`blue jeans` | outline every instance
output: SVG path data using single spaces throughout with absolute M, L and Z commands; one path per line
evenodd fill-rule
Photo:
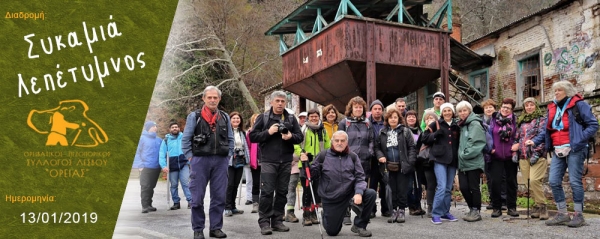
M 191 198 L 191 193 L 189 189 L 189 169 L 188 164 L 178 171 L 173 172 L 169 172 L 170 190 L 173 202 L 175 203 L 179 203 L 180 199 L 178 191 L 178 182 L 181 182 L 181 185 L 185 196 L 188 203 L 191 201 L 192 197 Z
M 566 158 L 559 158 L 553 152 L 549 175 L 549 184 L 551 188 L 554 199 L 557 204 L 565 201 L 565 194 L 562 186 L 562 182 L 566 169 L 569 168 L 569 182 L 572 190 L 574 203 L 578 204 L 582 204 L 584 199 L 584 193 L 582 181 L 583 168 L 587 149 L 576 152 L 572 150 Z
M 444 164 L 436 163 L 434 165 L 434 170 L 437 182 L 436 192 L 435 193 L 432 212 L 432 217 L 440 217 L 445 215 L 449 213 L 451 202 L 451 191 L 453 186 L 454 178 L 456 174 L 456 167 Z

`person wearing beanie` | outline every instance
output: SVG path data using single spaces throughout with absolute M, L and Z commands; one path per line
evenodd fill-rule
M 141 162 L 140 171 L 140 177 L 142 213 L 146 213 L 158 210 L 152 206 L 152 200 L 154 192 L 161 170 L 159 163 L 159 152 L 162 141 L 162 139 L 157 136 L 157 130 L 156 123 L 152 121 L 148 121 L 144 124 L 144 128 L 136 152 L 136 158 L 139 158 Z
M 512 150 L 517 152 L 522 177 L 524 181 L 529 181 L 529 191 L 535 203 L 531 217 L 546 221 L 549 217 L 546 206 L 546 199 L 543 187 L 543 180 L 546 176 L 548 163 L 546 157 L 546 153 L 545 144 L 543 143 L 534 148 L 530 148 L 524 144 L 527 141 L 542 133 L 542 130 L 547 121 L 545 116 L 540 109 L 534 97 L 528 97 L 523 102 L 524 111 L 517 119 L 517 128 L 515 144 L 512 145 Z
M 433 112 L 439 116 L 441 116 L 441 105 L 445 103 L 446 99 L 444 94 L 441 92 L 435 92 L 433 96 L 433 104 L 434 106 L 435 107 L 426 109 L 427 110 L 433 110 Z M 427 125 L 425 122 L 425 117 L 424 117 L 421 122 L 421 128 L 424 132 Z
M 432 218 L 432 212 L 433 202 L 437 185 L 437 180 L 435 176 L 433 165 L 428 159 L 427 161 L 423 162 L 424 171 L 425 179 L 427 183 L 426 187 L 427 195 L 426 193 L 427 208 L 427 212 L 426 214 L 428 218 Z M 435 122 L 439 120 L 439 116 L 432 110 L 425 110 L 423 118 L 427 126 L 426 129 L 427 131 L 431 132 L 428 126 Z M 418 149 L 421 149 L 421 145 L 432 146 L 425 143 L 424 140 L 423 133 L 421 133 L 418 142 Z M 416 126 L 419 128 L 420 130 L 420 126 Z
M 450 212 L 451 192 L 457 168 L 458 160 L 458 149 L 460 129 L 454 119 L 454 108 L 452 104 L 448 103 L 440 104 L 440 109 L 442 117 L 437 121 L 430 124 L 428 130 L 423 132 L 423 142 L 428 145 L 431 145 L 430 153 L 430 157 L 433 162 L 433 167 L 436 179 L 437 186 L 433 202 L 432 215 L 431 222 L 436 225 L 441 224 L 443 219 L 453 222 L 458 221 Z
M 374 100 L 370 105 L 370 115 L 369 120 L 372 124 L 372 128 L 374 137 L 379 136 L 379 132 L 384 128 L 384 111 L 385 107 L 380 100 Z M 368 187 L 377 191 L 378 185 L 380 189 L 385 189 L 386 185 L 382 179 L 382 175 L 379 173 L 371 173 Z M 381 200 L 381 213 L 383 217 L 387 217 L 391 216 L 389 205 L 383 200 Z M 384 200 L 386 196 L 385 190 L 379 190 L 379 197 Z M 378 168 L 378 164 L 377 160 L 371 160 L 371 168 Z M 370 218 L 375 218 L 377 210 L 377 206 L 376 205 L 370 215 Z
M 457 104 L 456 108 L 459 120 L 458 125 L 461 129 L 459 142 L 458 159 L 458 177 L 460 190 L 470 210 L 463 219 L 468 222 L 473 222 L 483 220 L 480 214 L 481 206 L 480 176 L 483 172 L 484 168 L 484 157 L 482 153 L 486 145 L 486 134 L 481 117 L 478 117 L 473 111 L 472 105 L 466 101 L 462 101 Z

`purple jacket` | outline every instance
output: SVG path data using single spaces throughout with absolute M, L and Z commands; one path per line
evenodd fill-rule
M 514 114 L 512 114 L 512 125 L 511 123 L 512 131 L 511 138 L 507 141 L 503 141 L 498 133 L 501 127 L 496 121 L 499 112 L 497 112 L 492 115 L 490 122 L 490 129 L 493 140 L 495 153 L 491 155 L 493 159 L 504 161 L 508 160 L 512 160 L 512 155 L 511 146 L 515 143 L 516 131 L 516 118 Z

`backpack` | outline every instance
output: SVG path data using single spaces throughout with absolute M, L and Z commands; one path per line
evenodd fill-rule
M 587 157 L 586 164 L 590 165 L 589 164 L 589 160 L 591 155 L 596 153 L 595 147 L 596 143 L 596 139 L 593 135 L 588 141 L 588 147 L 587 154 L 586 159 Z M 575 121 L 579 124 L 583 126 L 585 128 L 587 128 L 587 125 L 583 119 L 578 108 L 576 104 L 575 107 L 571 108 L 571 112 L 575 117 Z M 588 174 L 589 168 L 585 167 L 583 174 L 584 175 Z M 591 149 L 592 153 L 590 155 L 590 151 Z
M 480 123 L 485 133 L 486 139 L 486 144 L 483 149 L 482 152 L 484 157 L 484 161 L 489 163 L 490 161 L 491 163 L 491 152 L 493 148 L 493 139 L 492 134 L 489 128 L 489 125 L 488 125 L 482 121 L 480 121 Z

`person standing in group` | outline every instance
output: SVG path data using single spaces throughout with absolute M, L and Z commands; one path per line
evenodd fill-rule
M 481 116 L 483 123 L 489 127 L 491 118 L 497 110 L 497 104 L 493 99 L 488 99 L 480 103 L 484 111 Z M 491 174 L 491 157 L 486 157 L 484 163 L 485 163 L 484 170 L 486 178 L 486 183 L 488 187 L 488 191 L 490 202 L 486 208 L 486 209 L 491 210 L 493 209 L 492 203 L 493 201 L 492 193 Z M 506 205 L 506 174 L 504 173 L 502 178 L 501 189 L 501 199 L 502 205 L 501 210 L 507 210 Z M 491 146 L 492 142 L 488 142 Z
M 507 196 L 507 205 L 508 209 L 507 214 L 514 217 L 520 216 L 516 210 L 518 160 L 516 153 L 511 148 L 515 141 L 516 129 L 516 118 L 512 112 L 516 103 L 513 99 L 505 98 L 502 102 L 500 112 L 494 113 L 490 121 L 490 130 L 492 134 L 493 142 L 493 148 L 491 152 L 491 163 L 490 161 L 491 174 L 489 179 L 492 185 L 491 189 L 492 193 L 492 204 L 493 208 L 492 217 L 498 217 L 502 215 L 502 208 L 501 194 L 502 184 L 506 184 Z M 506 183 L 503 183 L 504 174 L 506 177 Z
M 405 98 L 401 97 L 399 98 L 397 98 L 395 102 L 395 109 L 399 111 L 402 115 L 404 117 L 406 116 L 407 112 L 408 112 Z
M 452 104 L 448 103 L 444 103 L 440 107 L 442 114 L 442 118 L 436 122 L 432 123 L 428 126 L 434 133 L 427 130 L 423 133 L 424 140 L 428 145 L 432 145 L 430 152 L 432 159 L 434 163 L 433 167 L 437 183 L 436 191 L 433 203 L 432 218 L 432 223 L 437 225 L 442 223 L 442 219 L 454 222 L 458 220 L 450 213 L 451 193 L 457 168 L 458 158 L 458 149 L 460 129 L 454 119 L 454 108 Z
M 239 112 L 235 112 L 230 113 L 231 125 L 234 136 L 234 154 L 229 158 L 228 177 L 228 184 L 227 188 L 225 210 L 224 212 L 225 216 L 232 216 L 235 214 L 243 214 L 244 211 L 236 208 L 235 201 L 237 190 L 241 180 L 244 166 L 249 164 L 249 159 L 250 159 L 248 146 L 246 140 L 245 133 L 243 129 L 243 120 Z
M 457 124 L 461 128 L 458 153 L 458 177 L 460 190 L 470 210 L 463 219 L 468 222 L 473 222 L 483 220 L 480 214 L 481 206 L 481 201 L 480 178 L 484 168 L 484 158 L 483 151 L 486 145 L 486 133 L 482 123 L 482 119 L 473 113 L 473 107 L 468 101 L 462 101 L 457 104 L 456 109 L 458 113 L 459 120 Z
M 309 186 L 305 183 L 307 179 L 306 172 L 301 168 L 304 166 L 310 166 L 314 158 L 319 152 L 327 150 L 331 147 L 330 139 L 320 120 L 320 115 L 317 109 L 312 109 L 308 111 L 308 120 L 306 123 L 306 129 L 304 133 L 304 141 L 299 145 L 300 151 L 299 153 L 300 157 L 307 156 L 310 161 L 303 162 L 299 162 L 297 167 L 300 169 L 300 181 L 303 188 L 302 202 L 303 208 L 303 226 L 309 226 L 313 224 L 318 224 L 319 222 L 315 209 L 321 202 L 321 198 L 317 195 L 315 195 L 315 202 L 313 200 Z M 318 191 L 318 181 L 313 180 L 313 190 Z
M 319 181 L 318 194 L 322 199 L 323 209 L 322 214 L 323 226 L 326 232 L 330 236 L 336 236 L 341 230 L 346 209 L 351 205 L 356 215 L 351 231 L 358 234 L 361 237 L 369 237 L 373 234 L 366 228 L 369 222 L 369 215 L 375 205 L 377 195 L 373 189 L 368 189 L 365 175 L 362 168 L 362 164 L 358 156 L 349 149 L 348 144 L 348 134 L 343 131 L 337 131 L 333 133 L 332 142 L 332 147 L 319 153 L 315 158 L 310 167 L 311 179 Z M 303 163 L 309 160 L 308 155 L 304 154 L 300 158 Z
M 426 109 L 426 111 L 429 110 L 433 111 L 439 118 L 441 115 L 441 105 L 445 103 L 446 99 L 445 100 L 445 95 L 441 92 L 435 92 L 433 96 L 433 104 L 434 106 L 435 107 Z M 424 132 L 427 125 L 425 122 L 425 119 L 422 119 L 420 127 Z
M 283 224 L 288 187 L 290 179 L 291 164 L 293 159 L 294 148 L 294 144 L 298 144 L 303 141 L 303 136 L 299 124 L 293 114 L 289 114 L 285 108 L 287 97 L 286 93 L 282 91 L 274 91 L 271 95 L 270 102 L 271 106 L 270 110 L 258 116 L 250 134 L 250 142 L 259 143 L 260 148 L 261 172 L 260 178 L 261 184 L 261 189 L 259 203 L 259 217 L 258 222 L 262 235 L 270 235 L 274 231 L 286 232 L 290 229 Z
M 535 98 L 529 97 L 523 101 L 524 112 L 517 118 L 517 130 L 515 143 L 511 149 L 518 152 L 519 162 L 519 166 L 521 171 L 521 175 L 524 181 L 531 181 L 527 184 L 529 187 L 529 191 L 535 203 L 531 216 L 533 218 L 538 218 L 541 220 L 547 220 L 549 217 L 546 205 L 546 198 L 544 193 L 542 180 L 546 177 L 546 173 L 548 164 L 546 157 L 545 143 L 542 143 L 535 148 L 528 147 L 525 142 L 532 139 L 543 131 L 547 121 L 539 107 Z
M 369 121 L 372 125 L 373 134 L 375 138 L 379 136 L 379 132 L 384 128 L 384 105 L 378 100 L 376 100 L 371 103 Z M 379 172 L 378 167 L 379 162 L 375 158 L 371 160 L 371 169 L 374 169 L 370 175 L 369 182 L 369 188 L 374 189 L 376 192 L 379 187 L 379 199 L 386 199 L 386 194 L 385 189 L 386 185 L 382 178 L 382 172 Z M 381 208 L 381 215 L 384 217 L 391 217 L 390 209 L 389 209 L 391 205 L 387 205 L 385 200 L 380 200 Z M 377 206 L 375 206 L 373 211 L 370 216 L 370 218 L 375 218 L 377 210 Z
M 405 223 L 405 209 L 407 205 L 407 196 L 411 186 L 409 178 L 414 177 L 414 166 L 416 159 L 416 152 L 414 138 L 412 132 L 404 125 L 404 120 L 400 112 L 395 109 L 391 109 L 386 113 L 385 120 L 386 126 L 380 132 L 376 138 L 375 152 L 379 163 L 385 164 L 389 174 L 389 185 L 392 190 L 392 211 L 388 223 Z M 380 190 L 385 191 L 385 187 Z
M 181 182 L 181 186 L 187 201 L 187 208 L 191 210 L 191 193 L 189 189 L 189 176 L 190 172 L 189 167 L 189 162 L 183 153 L 181 146 L 183 135 L 180 131 L 179 125 L 175 122 L 171 122 L 169 126 L 169 132 L 171 133 L 165 135 L 165 138 L 161 144 L 159 161 L 163 172 L 169 174 L 170 190 L 171 195 L 174 205 L 169 209 L 173 210 L 180 209 L 180 199 L 178 191 L 179 186 L 179 182 Z
M 299 221 L 294 212 L 296 203 L 296 199 L 297 195 L 296 193 L 300 176 L 300 171 L 298 167 L 299 161 L 299 157 L 301 150 L 301 148 L 299 144 L 294 145 L 294 150 L 293 159 L 291 165 L 290 178 L 288 186 L 287 201 L 287 211 L 283 221 L 294 223 L 300 222 Z M 298 118 L 301 131 L 304 136 L 307 128 L 306 126 L 307 112 L 301 112 Z
M 248 130 L 246 134 L 246 142 L 248 143 L 249 149 L 250 162 L 249 165 L 251 173 L 252 180 L 250 181 L 253 183 L 246 183 L 247 187 L 251 184 L 251 189 L 252 205 L 253 205 L 251 213 L 258 213 L 259 202 L 260 188 L 260 169 L 261 171 L 260 162 L 260 157 L 259 159 L 260 151 L 258 143 L 252 143 L 250 140 L 249 135 L 252 130 L 256 120 L 259 114 L 252 114 L 250 121 L 250 125 Z
M 190 113 L 187 117 L 182 139 L 182 151 L 190 162 L 191 168 L 189 189 L 192 194 L 192 208 L 191 219 L 194 232 L 194 239 L 204 238 L 203 230 L 205 226 L 204 197 L 208 183 L 210 181 L 210 199 L 209 218 L 210 224 L 209 237 L 225 238 L 226 234 L 221 230 L 223 225 L 223 213 L 226 201 L 228 159 L 233 156 L 234 146 L 234 137 L 230 118 L 228 114 L 219 110 L 218 106 L 223 93 L 215 86 L 207 86 L 202 93 L 204 104 L 201 109 Z
M 332 103 L 322 108 L 322 120 L 324 128 L 329 136 L 331 136 L 334 132 L 338 131 L 338 122 L 339 124 L 338 116 L 339 112 Z
M 372 158 L 374 157 L 374 153 L 373 149 L 374 145 L 374 135 L 372 129 L 371 130 L 372 125 L 366 117 L 366 102 L 359 96 L 355 96 L 347 103 L 345 115 L 348 117 L 341 120 L 338 127 L 340 131 L 345 131 L 348 136 L 348 145 L 351 151 L 358 155 L 360 159 L 362 167 L 367 178 L 369 178 L 371 171 L 370 167 Z M 352 223 L 350 217 L 350 208 L 348 208 L 345 215 L 344 220 L 344 225 L 351 225 Z
M 586 224 L 583 214 L 584 191 L 582 181 L 584 162 L 589 155 L 589 140 L 593 138 L 598 130 L 598 121 L 592 112 L 591 106 L 583 100 L 582 96 L 578 94 L 574 86 L 568 81 L 560 81 L 551 85 L 555 98 L 548 106 L 547 122 L 544 126 L 544 130 L 533 139 L 526 141 L 526 145 L 538 146 L 544 142 L 547 150 L 553 152 L 549 176 L 549 184 L 552 190 L 553 197 L 559 212 L 550 220 L 546 221 L 546 225 L 550 226 L 561 225 L 566 225 L 570 227 L 580 227 Z M 563 178 L 567 168 L 569 172 L 569 183 L 572 189 L 574 208 L 573 219 L 568 215 L 563 184 Z
M 415 216 L 424 215 L 425 211 L 423 210 L 421 205 L 422 193 L 422 185 L 428 186 L 426 178 L 425 180 L 424 168 L 428 162 L 420 161 L 417 159 L 415 163 L 415 173 L 410 177 L 409 182 L 409 187 L 407 199 L 407 203 L 409 210 L 409 214 Z M 411 131 L 416 147 L 415 147 L 417 154 L 422 144 L 419 139 L 422 132 L 418 124 L 417 114 L 415 110 L 410 110 L 405 113 L 406 127 Z M 435 187 L 432 189 L 435 190 Z
M 142 213 L 146 213 L 158 210 L 152 206 L 154 192 L 161 170 L 159 162 L 159 152 L 162 139 L 157 136 L 157 130 L 156 123 L 152 121 L 147 121 L 144 125 L 144 129 L 137 148 L 136 154 L 141 160 L 141 168 L 140 177 Z
M 423 159 L 422 165 L 426 181 L 426 194 L 427 212 L 426 214 L 428 218 L 432 218 L 432 212 L 434 199 L 437 186 L 437 181 L 436 176 L 434 170 L 434 162 L 432 161 L 431 156 L 427 159 Z M 432 129 L 428 127 L 433 123 L 437 122 L 439 119 L 438 115 L 432 110 L 426 110 L 424 116 L 427 126 L 425 130 L 429 132 L 429 133 L 433 133 Z M 418 142 L 421 146 L 419 147 L 427 146 L 431 148 L 432 144 L 428 144 L 424 138 L 424 132 L 422 132 Z

